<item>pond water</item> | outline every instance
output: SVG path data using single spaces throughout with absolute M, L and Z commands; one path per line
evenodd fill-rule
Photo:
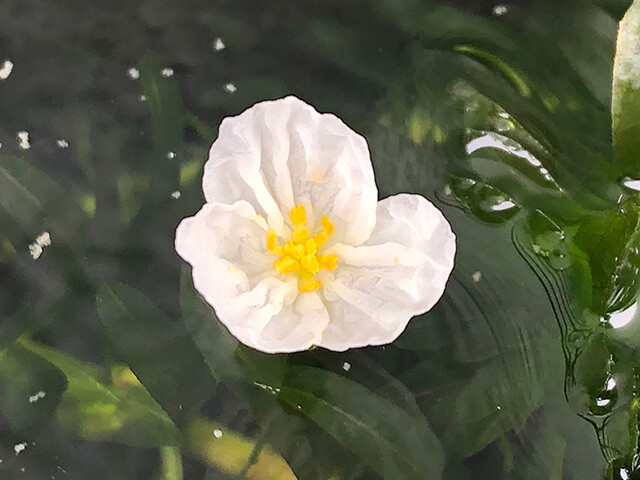
M 0 479 L 311 480 L 413 479 L 622 480 L 639 478 L 640 328 L 636 306 L 640 264 L 639 150 L 640 71 L 634 70 L 640 43 L 640 13 L 630 13 L 613 76 L 618 23 L 632 2 L 621 0 L 482 2 L 431 2 L 415 0 L 364 0 L 327 2 L 160 0 L 107 2 L 6 0 L 0 18 Z M 221 324 L 193 287 L 189 267 L 175 254 L 175 226 L 203 206 L 202 169 L 223 117 L 235 116 L 258 101 L 296 95 L 322 112 L 332 112 L 367 139 L 380 199 L 403 192 L 422 194 L 442 210 L 457 238 L 456 264 L 440 302 L 430 311 L 415 318 L 393 344 L 334 352 L 319 347 L 297 353 L 268 355 L 240 344 Z

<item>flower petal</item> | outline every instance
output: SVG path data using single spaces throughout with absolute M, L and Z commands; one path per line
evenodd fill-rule
M 299 295 L 297 276 L 293 275 L 281 278 L 273 269 L 274 256 L 266 250 L 267 223 L 248 202 L 241 201 L 231 205 L 212 203 L 206 204 L 195 216 L 184 219 L 178 227 L 176 234 L 176 252 L 193 266 L 194 286 L 214 308 L 218 317 L 234 336 L 244 343 L 259 350 L 271 353 L 304 350 L 317 343 L 328 322 L 328 313 L 317 294 Z
M 296 205 L 305 205 L 309 222 L 318 224 L 321 217 L 328 214 L 336 229 L 335 238 L 347 244 L 360 245 L 368 238 L 375 224 L 377 193 L 366 141 L 334 115 L 318 113 L 314 108 L 293 96 L 278 100 L 258 103 L 237 116 L 224 119 L 221 125 L 218 138 L 211 147 L 209 159 L 205 166 L 203 188 L 207 201 L 229 204 L 245 199 L 260 213 L 265 215 L 271 227 L 281 236 L 289 226 L 288 212 Z
M 306 350 L 312 346 L 320 343 L 322 334 L 329 322 L 329 317 L 326 309 L 318 294 L 312 292 L 297 295 L 292 303 L 285 304 L 282 310 L 272 318 L 262 331 L 256 333 L 253 345 L 256 349 L 269 353 L 293 352 Z
M 424 198 L 418 195 L 400 194 L 378 202 L 376 227 L 370 238 L 363 246 L 334 245 L 333 252 L 338 253 L 340 266 L 332 281 L 325 281 L 324 293 L 330 318 L 330 322 L 319 346 L 340 351 L 350 348 L 390 343 L 400 335 L 412 317 L 430 310 L 441 297 L 453 266 L 455 251 L 455 237 L 442 213 Z

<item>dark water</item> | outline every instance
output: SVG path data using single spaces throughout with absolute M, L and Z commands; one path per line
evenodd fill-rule
M 531 1 L 497 5 L 481 2 L 434 3 L 411 0 L 332 2 L 175 1 L 109 2 L 6 0 L 0 3 L 0 464 L 0 479 L 324 479 L 639 479 L 638 420 L 640 380 L 639 333 L 635 311 L 640 262 L 638 230 L 640 210 L 632 172 L 613 162 L 610 100 L 617 23 L 630 1 Z M 368 140 L 381 199 L 400 192 L 421 193 L 442 209 L 458 238 L 456 265 L 442 300 L 432 311 L 411 321 L 405 333 L 393 344 L 338 353 L 317 349 L 304 353 L 268 356 L 239 345 L 212 317 L 211 309 L 200 301 L 173 246 L 176 223 L 200 209 L 202 167 L 221 120 L 261 100 L 294 94 L 322 111 L 333 112 Z

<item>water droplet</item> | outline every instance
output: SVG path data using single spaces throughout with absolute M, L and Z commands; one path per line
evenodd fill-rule
M 495 129 L 499 132 L 502 132 L 507 131 L 513 128 L 514 126 L 512 122 L 506 119 L 502 118 L 495 120 L 494 125 Z
M 212 46 L 215 51 L 219 51 L 225 49 L 226 47 L 221 37 L 217 37 L 213 42 Z
M 229 93 L 234 93 L 237 91 L 237 87 L 232 83 L 228 83 L 224 85 L 224 90 Z
M 166 78 L 171 77 L 174 75 L 174 70 L 171 68 L 170 67 L 166 67 L 161 71 L 161 75 Z
M 0 68 L 0 80 L 6 80 L 12 72 L 14 64 L 9 60 L 5 60 Z
M 135 80 L 139 79 L 140 75 L 140 73 L 138 69 L 134 67 L 132 67 L 127 70 L 127 74 L 131 79 Z

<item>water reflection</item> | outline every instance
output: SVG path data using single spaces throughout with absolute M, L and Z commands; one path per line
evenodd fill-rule
M 614 328 L 621 328 L 625 326 L 634 319 L 637 311 L 637 301 L 627 308 L 621 311 L 611 313 L 608 317 L 608 321 L 610 325 Z

